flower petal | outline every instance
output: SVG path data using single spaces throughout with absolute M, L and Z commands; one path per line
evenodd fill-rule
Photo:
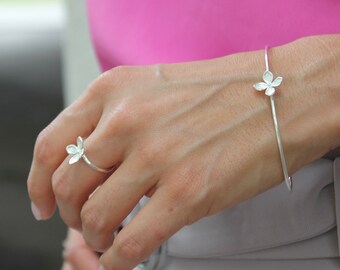
M 270 84 L 274 87 L 276 87 L 280 85 L 283 79 L 282 77 L 278 77 Z
M 256 90 L 260 91 L 264 90 L 269 86 L 265 83 L 263 82 L 259 82 L 253 85 L 253 86 Z
M 79 149 L 82 149 L 83 147 L 83 141 L 82 137 L 78 136 L 77 141 L 77 145 Z
M 266 91 L 265 90 L 265 94 L 268 96 L 271 96 L 275 94 L 275 88 L 270 86 L 271 87 L 268 87 Z
M 76 154 L 72 156 L 73 157 L 69 160 L 69 164 L 73 164 L 77 162 L 81 158 L 82 154 L 80 153 L 76 153 Z
M 264 82 L 268 83 L 266 84 L 271 84 L 273 79 L 273 74 L 269 71 L 265 71 L 263 75 L 263 78 Z
M 76 146 L 72 144 L 70 146 L 69 144 L 66 148 L 67 153 L 73 155 L 77 153 L 78 151 L 78 150 L 77 146 Z

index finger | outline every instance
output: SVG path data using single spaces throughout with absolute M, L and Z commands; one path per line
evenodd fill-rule
M 67 263 L 71 266 L 73 270 L 91 270 L 99 268 L 99 259 L 98 255 L 87 246 L 82 236 L 79 232 L 69 228 L 68 236 L 66 241 L 64 253 L 64 257 L 65 263 Z
M 65 148 L 68 144 L 75 143 L 77 136 L 87 137 L 94 129 L 101 115 L 102 105 L 100 99 L 93 99 L 91 95 L 87 93 L 57 116 L 55 120 L 48 125 L 39 135 L 36 141 L 32 163 L 27 183 L 28 191 L 32 204 L 32 210 L 33 214 L 37 220 L 46 220 L 52 216 L 55 208 L 55 200 L 52 188 L 51 178 L 53 173 L 67 156 Z

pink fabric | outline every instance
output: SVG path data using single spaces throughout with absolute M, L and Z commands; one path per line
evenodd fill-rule
M 300 37 L 320 34 L 335 33 L 340 33 L 340 0 L 171 0 L 167 1 L 159 0 L 88 0 L 88 12 L 91 32 L 97 55 L 103 69 L 106 70 L 118 65 L 141 65 L 159 63 L 180 62 L 212 58 L 243 51 L 263 49 L 265 45 L 274 46 L 287 43 Z

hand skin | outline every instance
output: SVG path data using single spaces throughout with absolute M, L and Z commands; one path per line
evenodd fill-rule
M 61 270 L 96 270 L 100 267 L 99 259 L 98 255 L 93 251 L 90 248 L 85 242 L 81 234 L 81 233 L 69 228 L 67 238 L 64 243 L 64 254 L 63 252 L 64 260 L 64 264 Z
M 28 181 L 28 188 L 35 216 L 42 220 L 50 218 L 57 203 L 61 217 L 67 225 L 81 231 L 88 245 L 94 250 L 105 251 L 100 260 L 106 270 L 130 270 L 150 255 L 159 245 L 184 226 L 191 224 L 200 219 L 251 198 L 281 183 L 283 176 L 271 113 L 269 98 L 251 86 L 261 80 L 265 69 L 264 50 L 232 55 L 210 60 L 176 64 L 113 68 L 98 78 L 78 100 L 62 112 L 37 138 L 31 170 Z M 275 77 L 280 76 L 284 78 L 275 95 L 277 113 L 288 170 L 291 175 L 301 167 L 340 145 L 340 79 L 340 35 L 327 35 L 304 38 L 283 46 L 272 48 L 269 52 L 270 69 Z M 98 166 L 106 168 L 116 164 L 120 166 L 113 174 L 107 175 L 94 171 L 81 161 L 71 166 L 64 147 L 75 142 L 78 135 L 86 137 L 85 146 L 87 156 Z M 150 201 L 119 234 L 113 241 L 113 232 L 134 207 L 143 195 L 150 196 Z

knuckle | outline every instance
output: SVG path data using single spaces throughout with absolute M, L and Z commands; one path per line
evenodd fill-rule
M 123 66 L 118 66 L 111 69 L 103 73 L 96 79 L 91 83 L 87 89 L 87 93 L 90 99 L 95 98 L 95 99 L 100 98 L 105 98 L 108 94 L 112 93 L 112 90 L 119 91 L 124 90 L 124 86 L 134 81 L 138 78 L 136 70 L 139 70 L 133 66 L 125 66 L 121 65 Z
M 111 130 L 115 130 L 115 134 L 119 133 L 121 135 L 126 135 L 135 132 L 141 124 L 140 117 L 143 113 L 141 106 L 138 101 L 133 98 L 127 98 L 120 101 L 119 104 L 113 108 L 108 109 L 110 110 L 107 115 L 108 122 L 106 125 L 111 127 Z
M 134 110 L 135 110 L 134 106 L 136 105 L 130 100 L 132 99 L 124 99 L 126 100 L 122 100 L 114 110 L 111 110 L 109 116 L 109 120 L 114 123 L 116 123 L 121 126 L 123 126 L 128 123 L 131 122 Z
M 170 191 L 169 192 L 170 197 L 176 202 L 193 202 L 196 197 L 200 197 L 205 194 L 201 194 L 203 189 L 201 187 L 203 181 L 201 176 L 198 172 L 198 169 L 191 165 L 183 164 L 178 169 L 177 167 L 170 176 L 171 179 L 173 179 Z
M 97 97 L 104 96 L 114 87 L 115 89 L 119 89 L 122 84 L 126 83 L 128 77 L 131 77 L 132 71 L 131 73 L 131 68 L 127 66 L 117 66 L 107 71 L 102 74 L 95 80 L 92 83 L 88 88 L 89 94 L 92 94 Z
M 190 196 L 187 192 L 187 187 L 183 185 L 179 185 L 177 184 L 176 186 L 169 189 L 168 194 L 169 197 L 172 203 L 176 205 L 180 204 L 185 205 L 183 204 L 190 200 Z
M 132 67 L 124 65 L 119 65 L 121 66 L 117 66 L 111 69 L 110 72 L 112 75 L 113 76 L 117 78 L 122 77 L 124 77 L 130 74 L 131 74 L 132 70 Z
M 81 223 L 78 215 L 76 214 L 72 215 L 68 215 L 65 213 L 63 208 L 59 208 L 59 214 L 61 218 L 64 222 L 69 228 L 75 229 L 80 231 L 81 229 Z
M 90 100 L 94 101 L 100 99 L 98 100 L 105 98 L 106 94 L 109 92 L 110 88 L 110 86 L 109 85 L 104 83 L 102 79 L 106 77 L 100 77 L 91 83 L 87 89 L 86 93 L 87 95 L 87 99 Z
M 106 228 L 106 223 L 104 220 L 103 215 L 101 215 L 98 208 L 94 206 L 87 202 L 86 202 L 83 207 L 80 214 L 83 229 L 84 229 L 91 232 L 96 234 L 97 235 L 102 235 Z
M 149 81 L 155 78 L 155 67 L 149 66 L 137 66 L 122 65 L 115 67 L 107 72 L 112 76 L 109 76 L 111 81 L 115 81 L 122 84 L 128 84 L 132 82 L 140 82 L 142 79 L 144 82 Z
M 136 67 L 124 65 L 119 66 L 115 67 L 109 71 L 110 75 L 111 76 L 107 76 L 110 77 L 111 83 L 112 81 L 117 85 L 121 85 L 135 81 L 138 78 L 136 70 Z
M 154 140 L 154 143 L 143 142 L 137 149 L 136 151 L 138 162 L 137 162 L 139 167 L 144 168 L 148 168 L 153 167 L 160 163 L 160 162 L 164 163 L 165 162 L 167 157 L 166 155 L 167 151 L 165 145 L 160 143 L 156 143 L 156 140 Z
M 60 211 L 60 215 L 62 219 L 69 228 L 75 229 L 80 231 L 81 229 L 81 223 L 79 219 L 80 218 L 74 217 L 76 216 L 72 217 L 67 216 L 67 217 L 61 212 Z
M 209 208 L 212 202 L 211 197 L 210 177 L 203 173 L 204 168 L 198 168 L 193 164 L 183 163 L 169 174 L 166 176 L 169 183 L 167 191 L 167 197 L 169 209 L 176 209 L 183 213 L 182 218 L 182 224 L 189 225 L 193 223 L 202 217 L 208 214 Z
M 52 142 L 50 138 L 50 129 L 51 128 L 47 127 L 45 129 L 40 132 L 37 138 L 34 150 L 34 156 L 37 162 L 39 163 L 46 164 L 51 157 L 51 151 L 53 151 L 52 144 Z
M 52 174 L 52 188 L 54 193 L 57 200 L 58 201 L 70 201 L 72 197 L 72 194 L 70 185 L 69 185 L 67 176 L 64 170 L 60 168 Z
M 31 199 L 38 202 L 48 198 L 47 192 L 40 184 L 35 182 L 35 181 L 30 179 L 30 180 L 27 181 L 27 187 L 29 195 Z
M 110 70 L 105 72 L 95 79 L 95 80 L 91 82 L 86 91 L 86 93 L 88 100 L 101 100 L 106 99 L 109 94 L 112 93 L 113 90 L 117 90 L 121 88 L 121 83 L 122 85 L 123 80 L 121 76 L 117 76 L 115 70 L 117 68 L 114 68 Z
M 138 261 L 142 259 L 147 256 L 147 254 L 146 250 L 140 241 L 134 236 L 131 235 L 129 236 L 118 237 L 115 241 L 115 247 L 118 254 L 122 257 L 128 260 Z

